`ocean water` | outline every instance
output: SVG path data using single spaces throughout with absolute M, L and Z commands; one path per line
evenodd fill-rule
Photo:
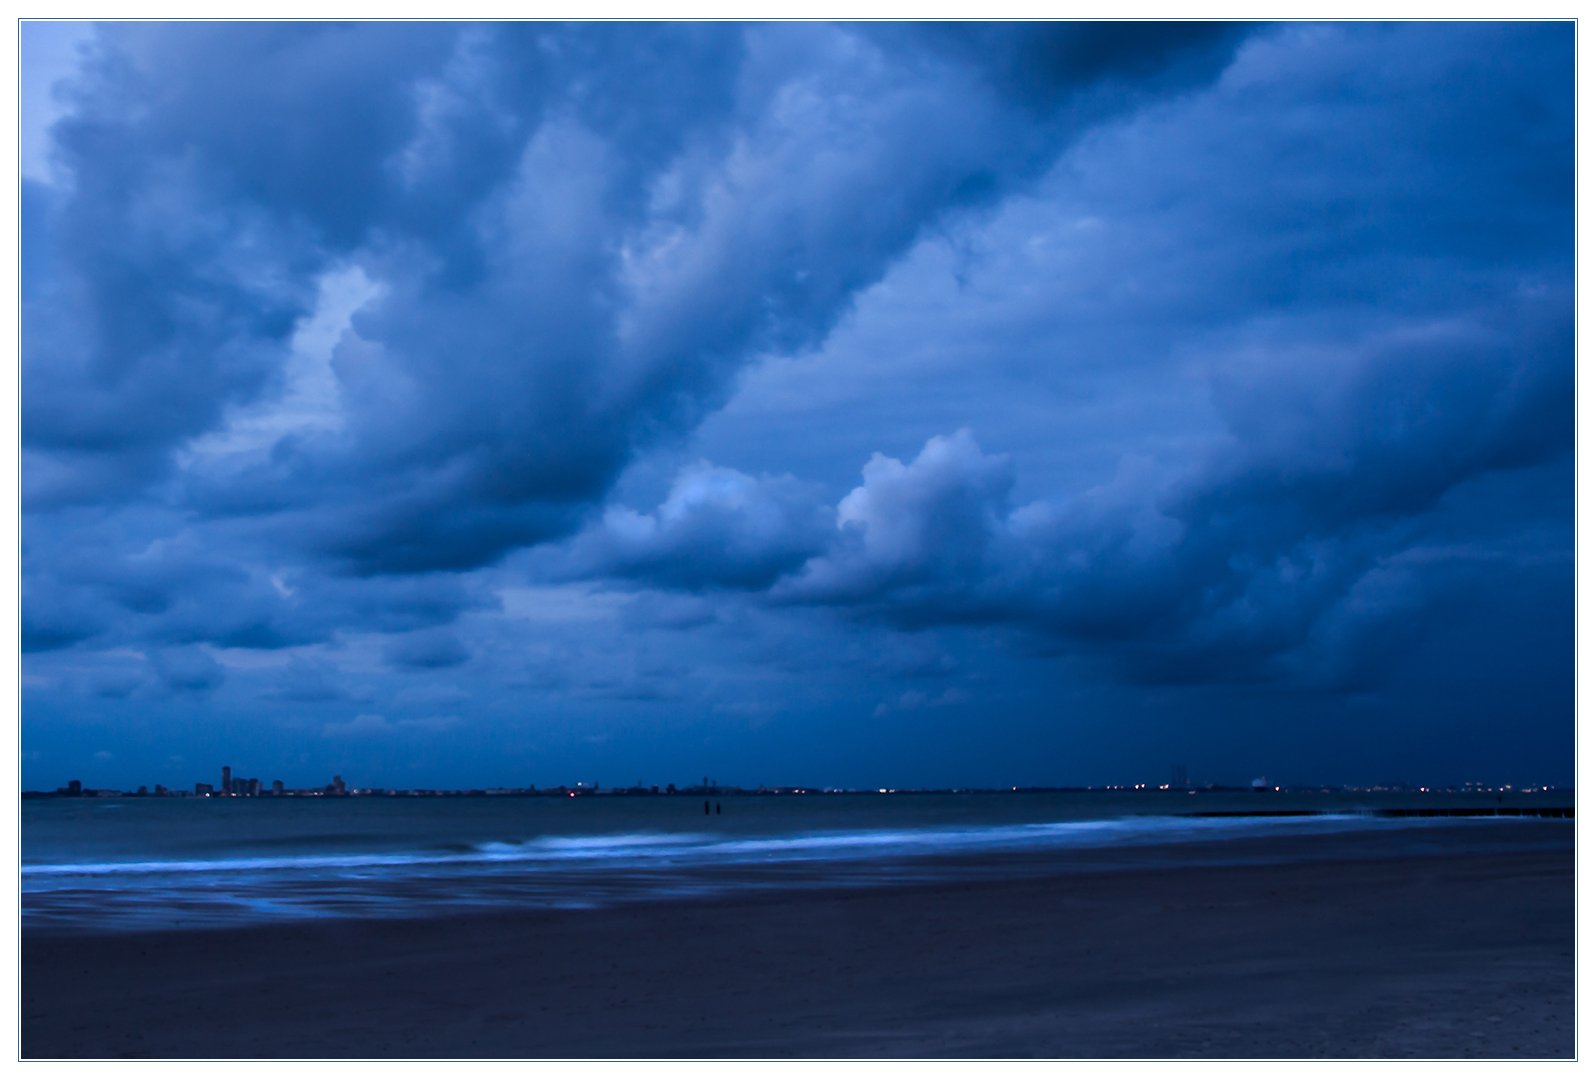
M 1513 818 L 1390 818 L 1377 813 L 1390 808 L 1484 806 L 1497 796 L 1135 792 L 882 795 L 720 796 L 721 813 L 705 814 L 703 797 L 41 799 L 21 803 L 21 908 L 24 931 L 61 933 L 216 926 L 276 920 L 339 917 L 414 917 L 509 907 L 574 907 L 752 889 L 880 885 L 1071 867 L 1081 872 L 1126 865 L 1169 866 L 1286 859 L 1333 841 L 1343 857 L 1572 844 L 1572 823 Z M 1572 792 L 1507 795 L 1505 806 L 1572 806 Z M 1273 816 L 1284 810 L 1312 812 L 1307 816 Z

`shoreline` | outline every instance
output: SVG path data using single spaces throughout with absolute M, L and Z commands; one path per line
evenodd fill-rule
M 1402 857 L 1411 852 L 1482 853 L 1560 848 L 1570 842 L 1572 823 L 1524 819 L 1518 815 L 1397 814 L 1401 821 L 1360 814 L 1351 821 L 1285 811 L 1259 832 L 1260 815 L 1133 819 L 1153 823 L 1152 831 L 1085 838 L 1083 842 L 962 844 L 941 848 L 874 849 L 865 859 L 854 853 L 834 854 L 824 845 L 796 858 L 784 840 L 775 840 L 779 853 L 697 861 L 689 848 L 679 848 L 663 863 L 600 844 L 600 857 L 540 859 L 512 862 L 443 859 L 448 873 L 410 873 L 410 862 L 363 864 L 357 857 L 355 878 L 272 880 L 252 863 L 218 864 L 151 887 L 135 874 L 125 887 L 104 888 L 115 876 L 22 893 L 22 931 L 32 938 L 234 927 L 313 920 L 456 918 L 498 909 L 594 908 L 691 896 L 707 901 L 758 892 L 890 887 L 915 883 L 974 881 L 1140 869 L 1174 872 L 1195 868 Z M 1158 823 L 1189 821 L 1194 828 L 1171 836 Z M 709 835 L 710 850 L 729 837 Z M 414 866 L 426 868 L 432 860 L 424 856 Z
M 408 920 L 322 920 L 231 928 L 22 938 L 21 1047 L 24 1058 L 841 1057 L 1563 1057 L 1574 1054 L 1574 855 L 1571 829 L 1566 846 L 1366 858 L 1327 842 L 1286 863 L 1076 868 L 972 859 L 973 876 L 937 882 L 765 890 L 584 909 L 534 909 Z

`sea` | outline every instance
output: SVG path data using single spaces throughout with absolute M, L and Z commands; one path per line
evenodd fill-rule
M 66 934 L 218 927 L 287 920 L 433 917 L 509 908 L 576 908 L 773 889 L 888 887 L 1007 875 L 1288 861 L 1295 858 L 1362 858 L 1573 845 L 1573 822 L 1525 816 L 1416 816 L 1413 812 L 1573 807 L 1573 792 L 1296 792 L 1114 790 L 1081 792 L 825 793 L 771 795 L 163 798 L 32 798 L 21 802 L 20 908 L 24 934 Z

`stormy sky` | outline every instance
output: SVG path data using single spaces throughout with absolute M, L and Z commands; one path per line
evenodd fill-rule
M 1174 765 L 1212 782 L 1572 783 L 1574 768 L 1574 33 L 1572 23 L 1285 24 L 23 24 L 21 34 L 21 779 L 30 788 L 214 782 L 220 767 L 293 785 L 450 786 L 661 783 L 984 786 L 1166 782 Z

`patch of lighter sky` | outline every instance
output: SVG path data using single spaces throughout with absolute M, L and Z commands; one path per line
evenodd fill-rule
M 50 157 L 49 128 L 68 110 L 53 92 L 56 84 L 77 69 L 80 47 L 94 35 L 93 24 L 79 21 L 45 20 L 22 20 L 18 26 L 18 143 L 19 169 L 23 178 L 49 184 L 53 181 Z
M 344 421 L 339 382 L 331 363 L 334 351 L 349 328 L 354 314 L 386 292 L 383 286 L 370 280 L 360 266 L 345 266 L 325 273 L 319 281 L 317 308 L 299 323 L 291 339 L 282 393 L 278 398 L 230 411 L 222 427 L 195 439 L 176 455 L 178 466 L 187 469 L 203 461 L 269 450 L 285 434 L 342 430 Z
M 618 617 L 620 607 L 633 597 L 630 593 L 595 591 L 585 586 L 562 586 L 558 587 L 515 587 L 500 589 L 499 593 L 505 617 L 545 623 L 586 623 L 611 620 Z

